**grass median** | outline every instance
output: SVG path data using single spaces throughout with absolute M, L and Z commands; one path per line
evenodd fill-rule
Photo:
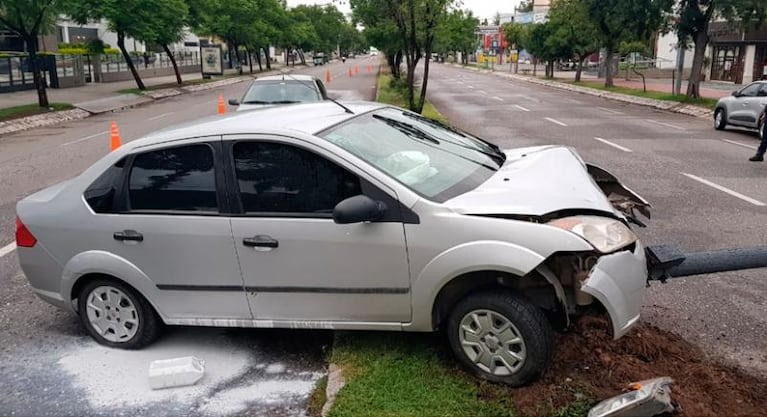
M 74 108 L 71 104 L 65 103 L 50 103 L 49 107 L 41 107 L 36 104 L 25 105 L 2 108 L 0 108 L 0 121 L 5 121 L 39 114 L 52 112 L 56 111 L 67 110 Z
M 718 100 L 709 98 L 691 98 L 685 95 L 677 95 L 655 91 L 644 91 L 632 88 L 615 86 L 616 87 L 607 87 L 601 82 L 593 82 L 587 81 L 583 82 L 563 81 L 574 85 L 588 88 L 646 98 L 667 101 L 671 101 L 699 106 L 711 109 L 714 109 Z

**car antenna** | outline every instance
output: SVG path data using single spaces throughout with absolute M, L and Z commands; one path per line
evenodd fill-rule
M 325 98 L 342 108 L 347 113 L 351 114 L 355 114 L 352 110 L 342 104 L 334 99 L 328 96 Z M 299 84 L 307 88 L 312 88 L 310 87 L 305 85 L 303 81 L 297 79 L 291 75 L 285 72 L 281 72 L 283 79 L 283 81 L 286 75 L 292 79 L 299 82 Z

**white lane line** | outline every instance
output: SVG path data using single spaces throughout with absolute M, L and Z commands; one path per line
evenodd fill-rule
M 767 204 L 737 192 L 725 187 L 709 181 L 691 174 L 681 172 L 681 174 L 689 178 L 728 194 L 735 197 L 743 200 L 757 206 L 766 206 Z
M 526 95 L 519 94 L 518 97 L 523 98 L 529 101 L 537 102 L 537 100 L 536 99 Z
M 504 99 L 500 97 L 496 96 L 493 96 L 492 98 L 499 101 L 504 101 Z
M 623 115 L 624 113 L 619 111 L 607 108 L 601 107 L 597 107 L 597 108 L 606 112 L 607 112 L 618 115 Z
M 750 149 L 755 150 L 759 147 L 758 146 L 745 144 L 735 141 L 726 139 L 722 139 L 723 141 L 731 144 L 736 145 Z
M 79 139 L 61 144 L 59 147 L 62 147 L 71 145 L 79 143 L 99 136 L 104 135 L 110 132 L 111 131 L 107 130 L 101 132 L 84 137 Z
M 457 81 L 457 83 L 462 85 L 465 84 L 463 81 Z
M 549 121 L 555 124 L 562 126 L 567 127 L 568 125 L 562 122 L 552 118 L 546 117 L 544 119 Z
M 487 94 L 487 92 L 483 90 L 478 90 L 479 93 L 485 95 Z
M 605 139 L 598 137 L 594 137 L 594 139 L 605 144 L 613 147 L 622 151 L 629 153 L 634 152 L 630 149 L 614 143 Z
M 0 248 L 0 258 L 1 258 L 8 254 L 12 252 L 16 249 L 16 243 L 14 242 Z
M 474 87 L 470 85 L 466 86 L 470 89 L 474 89 Z
M 514 107 L 518 108 L 520 110 L 527 112 L 531 111 L 530 110 L 522 106 L 518 105 L 514 105 Z
M 155 120 L 169 116 L 175 113 L 176 112 L 167 112 L 169 113 L 165 113 L 146 119 L 150 121 Z
M 657 125 L 673 128 L 679 130 L 685 130 L 685 128 L 670 124 L 662 122 L 654 121 L 655 120 L 646 119 L 646 121 Z

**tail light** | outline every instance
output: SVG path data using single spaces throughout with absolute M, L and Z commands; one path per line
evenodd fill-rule
M 34 236 L 27 228 L 17 216 L 16 221 L 16 245 L 19 247 L 34 247 L 37 242 L 36 238 Z

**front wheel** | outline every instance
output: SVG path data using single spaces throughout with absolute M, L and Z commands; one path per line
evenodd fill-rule
M 550 324 L 540 309 L 521 296 L 504 292 L 484 292 L 471 295 L 459 302 L 450 314 L 447 327 L 449 343 L 458 360 L 473 374 L 481 378 L 514 386 L 524 385 L 538 378 L 549 365 L 553 350 L 553 332 Z
M 111 347 L 127 349 L 139 349 L 153 342 L 157 337 L 162 323 L 152 307 L 143 297 L 130 287 L 113 280 L 99 279 L 88 283 L 81 291 L 78 298 L 79 315 L 82 323 L 90 335 L 99 343 Z
M 726 112 L 723 108 L 719 108 L 715 110 L 714 119 L 714 126 L 716 130 L 724 130 L 727 124 L 726 119 Z

